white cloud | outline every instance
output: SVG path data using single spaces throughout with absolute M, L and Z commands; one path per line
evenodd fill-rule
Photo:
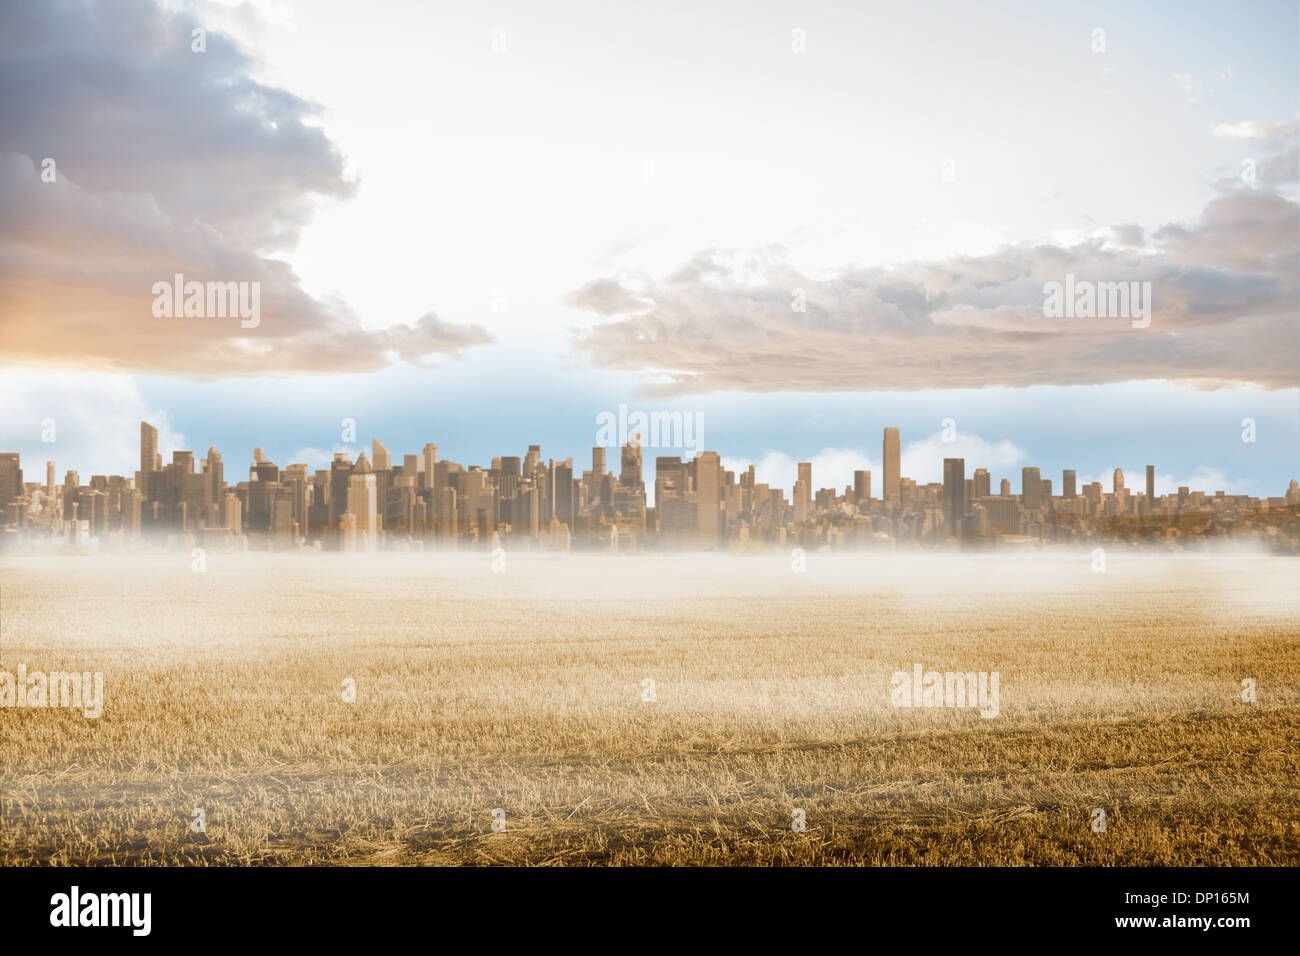
M 85 483 L 91 474 L 133 475 L 139 468 L 139 422 L 145 420 L 158 429 L 158 451 L 167 462 L 174 450 L 187 449 L 185 436 L 173 428 L 166 412 L 149 406 L 132 377 L 105 373 L 37 372 L 19 367 L 0 368 L 0 407 L 6 410 L 0 422 L 0 445 L 22 454 L 26 480 L 43 480 L 44 461 L 55 460 L 60 482 L 66 469 L 76 469 Z M 55 442 L 42 442 L 43 422 L 53 420 Z M 38 467 L 43 474 L 34 479 Z

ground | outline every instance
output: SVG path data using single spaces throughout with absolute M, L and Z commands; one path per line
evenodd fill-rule
M 0 670 L 103 672 L 103 716 L 53 708 L 0 708 L 0 864 L 436 864 L 1300 865 L 1300 558 L 1109 553 L 1103 573 L 1083 551 L 1033 554 L 842 556 L 812 553 L 797 574 L 788 555 L 509 556 L 498 574 L 489 555 L 226 555 L 210 552 L 200 573 L 189 555 L 0 557 Z M 999 673 L 998 716 L 984 719 L 976 709 L 893 707 L 891 676 L 919 664 L 926 670 Z M 1242 700 L 1244 679 L 1254 680 L 1256 701 Z M 1092 829 L 1097 808 L 1107 814 L 1104 833 Z

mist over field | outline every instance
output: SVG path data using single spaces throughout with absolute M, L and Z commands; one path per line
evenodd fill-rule
M 9 699 L 17 676 L 0 683 L 0 863 L 394 863 L 1295 864 L 1300 861 L 1300 559 L 1251 555 L 1177 555 L 1108 551 L 1100 569 L 1090 550 L 1009 554 L 805 554 L 726 555 L 206 554 L 200 571 L 188 552 L 152 556 L 0 557 L 0 672 L 103 674 L 102 714 Z

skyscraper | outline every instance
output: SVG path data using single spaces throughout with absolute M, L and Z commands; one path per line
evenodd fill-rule
M 899 502 L 900 458 L 900 434 L 898 428 L 885 428 L 883 442 L 883 466 L 884 474 L 883 499 L 887 504 L 896 506 Z
M 372 455 L 373 469 L 376 471 L 391 469 L 391 456 L 389 450 L 377 439 L 372 438 Z
M 158 433 L 156 428 L 141 420 L 140 427 L 140 454 L 141 490 L 147 500 L 150 500 L 150 474 L 156 470 Z
M 967 511 L 967 492 L 965 474 L 965 463 L 963 458 L 944 458 L 944 512 L 949 534 L 957 534 Z
M 605 448 L 601 446 L 596 446 L 592 448 L 592 471 L 598 477 L 605 475 Z
M 1062 475 L 1062 494 L 1065 499 L 1074 499 L 1077 495 L 1077 478 L 1075 470 L 1063 470 Z
M 859 504 L 870 499 L 871 495 L 871 474 L 870 470 L 855 470 L 854 475 L 854 488 L 855 502 Z
M 366 551 L 376 550 L 379 529 L 377 510 L 375 476 L 367 470 L 361 473 L 354 473 L 349 476 L 347 495 L 347 511 L 355 520 L 356 533 Z M 364 457 L 360 456 L 359 464 Z
M 1153 502 L 1156 496 L 1155 491 L 1155 465 L 1146 465 L 1146 495 L 1149 503 Z
M 1125 492 L 1124 476 L 1121 468 L 1115 468 L 1113 474 L 1113 484 L 1112 493 L 1116 495 L 1121 495 Z
M 698 522 L 697 527 L 701 545 L 705 547 L 717 547 L 719 540 L 720 497 L 719 493 L 721 474 L 720 457 L 717 452 L 705 451 L 696 458 L 696 495 Z
M 639 433 L 633 432 L 629 437 L 629 441 L 622 446 L 621 457 L 620 483 L 627 486 L 639 486 L 642 481 L 642 458 L 641 437 Z
M 1036 467 L 1027 467 L 1022 469 L 1022 491 L 1021 496 L 1023 508 L 1027 510 L 1039 508 L 1043 505 L 1042 497 L 1043 488 L 1040 469 Z
M 797 480 L 802 486 L 802 490 L 805 508 L 811 510 L 812 494 L 812 464 L 809 462 L 799 462 L 797 468 Z

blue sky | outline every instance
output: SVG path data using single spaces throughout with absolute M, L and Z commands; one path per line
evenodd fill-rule
M 396 0 L 359 10 L 349 3 L 100 3 L 16 6 L 0 51 L 0 77 L 15 93 L 0 138 L 0 191 L 9 206 L 0 274 L 0 442 L 34 474 L 48 458 L 84 474 L 133 470 L 138 420 L 160 425 L 163 450 L 220 448 L 233 477 L 262 445 L 277 462 L 318 461 L 338 445 L 340 419 L 355 418 L 362 448 L 377 436 L 397 455 L 436 440 L 445 457 L 473 464 L 541 442 L 544 454 L 587 464 L 598 414 L 620 405 L 701 415 L 708 448 L 789 488 L 793 461 L 814 459 L 817 486 L 844 484 L 853 467 L 878 467 L 881 427 L 900 426 L 915 478 L 937 481 L 943 454 L 959 454 L 1018 485 L 1022 465 L 1094 478 L 1155 463 L 1161 484 L 1277 495 L 1300 470 L 1300 320 L 1296 291 L 1299 16 L 1295 3 L 914 4 L 848 9 L 836 2 L 667 5 L 642 10 L 571 0 L 540 16 L 530 3 L 467 10 Z M 1040 286 L 1069 272 L 1099 281 L 1151 280 L 1156 310 L 1151 329 L 1043 324 Z M 146 289 L 179 270 L 194 278 L 262 282 L 264 313 L 258 330 L 154 318 Z M 934 446 L 943 418 L 957 421 L 958 443 Z M 40 180 L 41 159 L 58 158 L 58 182 Z M 202 55 L 189 48 L 194 26 L 208 31 Z M 1255 419 L 1257 442 L 1241 442 L 1242 418 Z M 44 421 L 57 422 L 57 441 L 40 441 Z

